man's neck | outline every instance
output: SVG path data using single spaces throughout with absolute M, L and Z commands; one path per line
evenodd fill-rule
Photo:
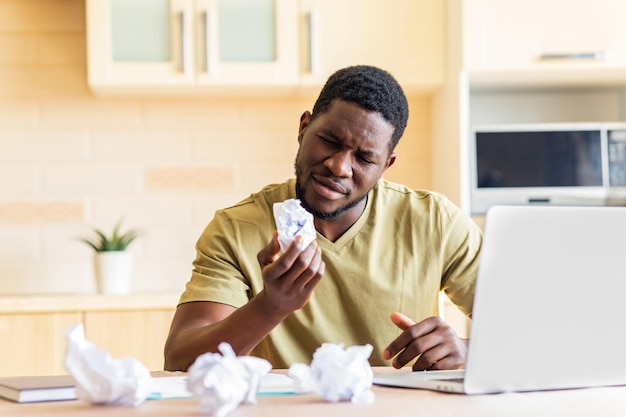
M 334 218 L 326 220 L 315 217 L 314 219 L 314 223 L 316 230 L 331 242 L 334 242 L 340 238 L 360 217 L 363 213 L 367 205 L 368 198 L 364 198 L 360 203 L 338 216 Z

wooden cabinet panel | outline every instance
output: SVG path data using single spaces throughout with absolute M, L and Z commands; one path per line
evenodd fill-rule
M 578 61 L 593 60 L 590 54 L 597 54 L 601 61 L 611 62 L 624 61 L 624 45 L 622 39 L 625 35 L 622 22 L 615 16 L 623 16 L 626 5 L 612 0 L 580 0 L 574 3 L 568 0 L 527 0 L 523 2 L 516 0 L 465 0 L 465 12 L 468 16 L 466 33 L 468 68 L 515 68 L 541 65 L 551 61 Z
M 445 41 L 445 2 L 440 0 L 302 0 L 302 43 L 301 47 L 302 65 L 302 84 L 319 89 L 333 72 L 346 66 L 362 64 L 373 65 L 386 69 L 394 75 L 408 93 L 419 93 L 430 92 L 443 84 L 445 72 L 444 66 L 446 46 Z
M 523 87 L 592 86 L 623 85 L 626 80 L 626 30 L 622 22 L 626 9 L 626 2 L 611 0 L 581 0 L 574 3 L 567 0 L 552 0 L 547 2 L 540 0 L 463 0 L 463 38 L 462 42 L 463 68 L 468 72 L 471 85 L 480 88 Z
M 57 374 L 67 374 L 63 364 L 66 343 L 63 333 L 69 327 L 81 322 L 82 314 L 78 312 L 62 313 L 10 314 L 0 314 L 0 339 L 2 343 L 0 350 L 0 376 L 38 375 Z
M 113 358 L 135 357 L 151 370 L 163 370 L 163 349 L 179 296 L 176 292 L 164 294 L 138 294 L 130 296 L 88 295 L 65 295 L 0 297 L 0 350 L 0 376 L 67 374 L 63 363 L 67 344 L 63 333 L 69 328 L 80 323 L 84 324 L 86 339 L 109 352 Z
M 150 370 L 162 370 L 164 362 L 163 352 L 165 343 L 175 308 L 169 309 L 136 311 L 92 312 L 86 312 L 84 320 L 86 338 L 100 347 L 108 351 L 114 359 L 125 357 L 132 357 L 138 359 Z

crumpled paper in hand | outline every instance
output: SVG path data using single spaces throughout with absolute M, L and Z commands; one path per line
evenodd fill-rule
M 301 250 L 305 248 L 316 238 L 316 233 L 313 216 L 301 206 L 299 199 L 289 199 L 279 203 L 274 203 L 273 207 L 273 211 L 278 233 L 278 241 L 282 251 L 285 252 L 296 236 L 303 237 L 297 247 Z
M 368 360 L 374 348 L 370 345 L 351 346 L 344 350 L 343 344 L 338 345 L 324 342 L 315 352 L 310 366 L 299 363 L 294 364 L 289 368 L 288 375 L 294 379 L 297 392 L 315 392 L 329 402 L 348 401 L 355 403 L 372 403 L 375 395 L 371 389 L 373 381 L 373 372 Z
M 223 342 L 217 347 L 221 353 L 206 353 L 199 356 L 188 370 L 187 388 L 199 402 L 202 413 L 210 414 L 216 417 L 223 417 L 237 408 L 240 403 L 255 404 L 262 377 L 272 369 L 272 365 L 266 360 L 261 358 L 245 356 L 237 357 L 230 344 Z
M 93 343 L 85 339 L 83 324 L 78 324 L 66 330 L 64 334 L 67 340 L 67 346 L 65 360 L 65 368 L 72 376 L 76 382 L 76 394 L 79 399 L 95 404 L 129 406 L 137 406 L 144 402 L 153 390 L 154 382 L 149 370 L 139 361 L 133 358 L 112 359 L 111 355 L 105 350 L 99 348 Z

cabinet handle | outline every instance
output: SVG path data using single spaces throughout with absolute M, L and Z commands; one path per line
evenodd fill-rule
M 314 74 L 318 73 L 317 52 L 317 30 L 316 30 L 318 18 L 316 13 L 312 12 L 308 12 L 306 20 L 307 20 L 309 36 L 308 40 L 309 44 L 308 69 L 309 73 Z
M 539 58 L 541 61 L 560 60 L 605 60 L 605 53 L 602 51 L 598 51 L 596 52 L 591 52 L 569 53 L 545 53 L 540 55 Z
M 180 68 L 181 72 L 186 74 L 189 70 L 190 66 L 190 52 L 189 43 L 190 45 L 189 32 L 187 22 L 187 15 L 185 11 L 181 11 L 178 15 L 179 25 L 180 29 L 181 43 L 181 57 Z
M 202 15 L 204 35 L 205 58 L 204 67 L 205 71 L 207 74 L 211 72 L 210 47 L 209 20 L 210 16 L 209 12 L 205 10 Z

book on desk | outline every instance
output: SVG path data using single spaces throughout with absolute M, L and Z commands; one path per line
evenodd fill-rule
M 56 375 L 54 376 L 28 376 L 0 377 L 0 397 L 15 402 L 21 403 L 76 400 L 75 381 L 71 375 Z M 193 395 L 187 389 L 186 382 L 187 376 L 165 376 L 154 378 L 155 384 L 154 389 L 148 400 L 189 398 Z M 295 393 L 294 381 L 286 375 L 271 373 L 263 376 L 257 395 L 262 396 L 288 395 Z
M 75 391 L 75 382 L 72 376 L 68 375 L 48 375 L 46 376 L 26 376 L 0 377 L 0 397 L 12 401 L 21 403 L 51 401 L 73 400 L 77 398 Z

